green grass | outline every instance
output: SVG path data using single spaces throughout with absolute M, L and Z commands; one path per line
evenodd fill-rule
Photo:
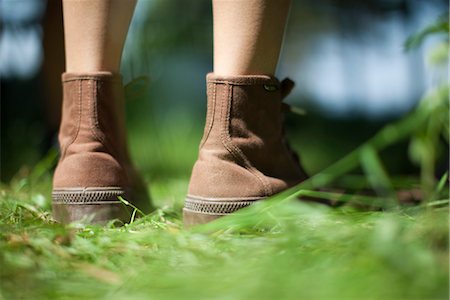
M 337 209 L 291 201 L 271 201 L 207 226 L 188 230 L 182 228 L 180 209 L 187 181 L 179 180 L 154 184 L 156 196 L 160 199 L 176 199 L 154 213 L 121 227 L 79 225 L 64 226 L 51 221 L 47 197 L 49 182 L 44 180 L 40 186 L 33 188 L 30 183 L 20 182 L 2 189 L 0 207 L 0 235 L 1 299 L 10 299 L 261 299 L 448 299 L 448 212 L 446 207 L 409 207 L 387 212 L 361 211 L 347 206 Z

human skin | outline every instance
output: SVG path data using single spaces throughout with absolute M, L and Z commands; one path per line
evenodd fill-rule
M 219 75 L 246 75 L 259 74 L 274 75 L 278 61 L 285 27 L 291 0 L 213 0 L 214 36 L 214 74 Z M 63 0 L 66 64 L 66 72 L 81 72 L 104 71 L 119 72 L 122 52 L 126 36 L 137 0 Z
M 137 0 L 63 0 L 63 11 L 65 42 L 66 66 L 66 72 L 79 73 L 103 71 L 109 71 L 115 73 L 119 73 L 120 69 L 120 62 L 125 40 Z
M 290 5 L 290 0 L 213 0 L 214 40 L 214 74 L 228 76 L 237 75 L 274 75 L 276 70 L 283 38 L 286 22 Z

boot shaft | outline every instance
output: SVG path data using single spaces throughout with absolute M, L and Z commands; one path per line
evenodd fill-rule
M 59 139 L 61 150 L 61 160 L 67 155 L 81 152 L 100 151 L 111 153 L 119 159 L 124 159 L 127 157 L 124 112 L 124 97 L 121 77 L 108 72 L 100 72 L 92 74 L 72 74 L 66 73 L 62 75 L 63 89 L 63 105 L 62 118 L 59 135 Z
M 61 153 L 58 165 L 55 171 L 53 182 L 55 188 L 113 187 L 121 187 L 131 185 L 128 173 L 130 162 L 126 144 L 124 110 L 124 98 L 121 77 L 107 72 L 98 72 L 91 74 L 63 74 L 62 78 L 63 86 L 63 107 L 59 138 Z
M 207 78 L 207 90 L 208 104 L 205 131 L 200 147 L 200 157 L 211 155 L 220 157 L 222 159 L 239 163 L 242 167 L 253 167 L 266 176 L 294 181 L 305 176 L 298 163 L 292 156 L 284 140 L 283 123 L 283 100 L 293 87 L 293 82 L 288 80 L 280 82 L 274 77 L 261 75 L 257 76 L 244 76 L 220 77 L 209 74 Z

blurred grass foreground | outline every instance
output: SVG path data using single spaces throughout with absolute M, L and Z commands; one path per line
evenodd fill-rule
M 16 174 L 11 181 L 0 185 L 0 299 L 311 299 L 449 299 L 448 206 L 448 172 L 437 171 L 438 162 L 447 157 L 449 133 L 449 88 L 447 80 L 440 79 L 425 94 L 415 109 L 399 120 L 387 124 L 368 140 L 301 184 L 267 201 L 262 202 L 210 224 L 187 230 L 182 227 L 181 209 L 188 182 L 185 170 L 190 168 L 199 136 L 196 126 L 174 126 L 189 123 L 181 121 L 158 125 L 164 126 L 166 139 L 162 139 L 149 127 L 138 126 L 130 133 L 133 155 L 142 163 L 141 168 L 153 169 L 155 175 L 148 175 L 150 191 L 160 209 L 149 215 L 143 216 L 119 227 L 113 222 L 104 227 L 79 224 L 61 225 L 52 221 L 50 207 L 51 174 L 57 158 L 56 150 L 52 150 L 29 171 Z M 445 17 L 408 39 L 405 47 L 412 50 L 431 34 L 440 40 L 429 56 L 430 67 L 440 72 L 448 68 L 448 21 Z M 399 144 L 406 144 L 409 152 L 407 158 L 419 171 L 417 176 L 390 175 L 388 153 Z M 299 195 L 324 198 L 345 203 L 337 209 L 294 200 Z M 317 192 L 317 187 L 339 187 L 343 192 Z M 422 201 L 401 201 L 405 193 L 410 196 L 418 194 Z M 138 137 L 151 134 L 155 141 L 147 139 L 143 142 Z M 164 161 L 166 169 L 158 169 L 158 162 Z

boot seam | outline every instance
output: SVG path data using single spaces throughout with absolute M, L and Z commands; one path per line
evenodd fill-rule
M 219 80 L 211 80 L 210 82 L 217 84 L 222 84 L 238 86 L 249 86 L 259 84 L 267 84 L 276 85 L 278 88 L 280 83 L 274 80 L 269 80 L 261 78 L 261 79 L 250 80 L 244 81 L 239 81 Z
M 215 75 L 214 73 L 210 73 L 206 76 L 209 82 L 224 84 L 238 85 L 242 85 L 247 86 L 245 85 L 266 84 L 274 84 L 280 87 L 280 82 L 276 77 L 269 75 L 243 75 L 225 76 Z
M 93 135 L 103 146 L 109 150 L 107 146 L 105 145 L 104 140 L 103 138 L 99 136 L 96 132 L 96 130 L 101 130 L 99 126 L 98 118 L 98 114 L 97 101 L 95 101 L 98 95 L 97 90 L 98 86 L 97 85 L 97 80 L 91 80 L 87 80 L 89 86 L 89 90 L 91 90 L 91 94 L 89 100 L 90 107 L 92 110 L 92 116 L 88 119 L 90 119 L 90 130 Z
M 110 155 L 112 155 L 116 160 L 119 156 L 114 147 L 110 147 L 106 139 L 99 135 L 96 131 L 104 132 L 104 129 L 101 128 L 98 116 L 98 101 L 95 100 L 98 98 L 98 82 L 102 80 L 95 78 L 85 79 L 88 83 L 89 87 L 91 91 L 91 96 L 89 100 L 90 105 L 92 110 L 92 117 L 90 117 L 90 130 L 95 138 L 103 145 Z M 93 84 L 93 89 L 91 85 L 91 84 Z
M 200 144 L 200 149 L 202 148 L 208 139 L 214 124 L 214 120 L 216 113 L 216 90 L 217 92 L 216 84 L 213 84 L 213 94 L 211 108 L 209 108 L 209 103 L 207 103 L 208 108 L 207 109 L 207 120 L 209 117 L 209 122 L 207 131 L 205 131 L 204 136 Z M 207 90 L 210 89 L 209 86 L 209 82 L 208 85 Z M 208 95 L 208 90 L 207 93 Z
M 260 200 L 267 199 L 267 196 L 251 197 L 208 197 L 193 195 L 188 193 L 185 198 L 189 198 L 194 200 L 211 201 L 221 201 L 225 200 L 230 201 L 256 201 Z
M 237 159 L 241 160 L 246 170 L 250 172 L 262 185 L 266 195 L 264 196 L 270 196 L 272 191 L 269 185 L 265 181 L 264 179 L 254 167 L 242 151 L 233 143 L 231 139 L 229 130 L 230 124 L 230 120 L 231 108 L 233 96 L 233 85 L 226 83 L 225 82 L 226 88 L 224 91 L 223 99 L 227 99 L 227 101 L 223 101 L 221 110 L 224 115 L 224 119 L 226 126 L 222 128 L 221 137 L 222 142 L 223 146 L 227 149 L 229 153 Z M 224 114 L 224 105 L 226 105 L 226 111 Z
M 75 142 L 78 137 L 80 129 L 82 110 L 82 103 L 81 99 L 82 91 L 82 81 L 78 81 L 78 86 L 77 105 L 77 109 L 78 107 L 77 113 L 77 117 L 76 128 L 75 133 L 73 137 L 67 144 L 62 151 L 60 160 L 63 160 L 66 156 L 68 148 Z
M 88 110 L 88 114 L 89 130 L 93 136 L 93 138 L 101 144 L 106 149 L 108 153 L 116 159 L 119 157 L 114 148 L 109 146 L 109 143 L 96 132 L 97 130 L 102 131 L 98 119 L 98 113 L 97 100 L 96 102 L 98 88 L 97 84 L 99 80 L 98 78 L 90 77 L 83 77 L 75 80 L 79 82 L 78 103 L 79 108 L 78 113 L 77 130 L 73 140 L 70 141 L 65 148 L 61 158 L 65 158 L 67 150 L 77 139 L 79 135 L 80 128 L 82 116 L 82 111 L 85 105 Z M 83 82 L 86 82 L 89 95 L 85 102 L 83 107 L 82 91 L 83 93 Z
M 99 75 L 93 75 L 95 74 L 91 75 L 83 75 L 72 77 L 74 78 L 64 79 L 62 81 L 63 83 L 75 81 L 90 80 L 100 80 L 99 77 Z M 103 74 L 100 74 L 101 78 L 102 76 L 101 80 L 106 81 L 117 81 L 120 79 L 113 75 L 111 76 L 107 76 L 110 74 L 105 74 L 107 73 Z M 69 73 L 64 73 L 67 74 Z

